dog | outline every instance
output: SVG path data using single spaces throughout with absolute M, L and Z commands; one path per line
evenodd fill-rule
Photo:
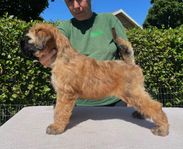
M 74 49 L 72 47 L 68 39 L 54 26 L 50 24 L 46 23 L 37 23 L 30 28 L 23 38 L 21 42 L 21 47 L 22 51 L 26 56 L 39 59 L 42 55 L 53 49 L 56 49 L 57 53 L 50 67 L 52 72 L 51 81 L 56 93 L 57 98 L 54 113 L 54 122 L 48 126 L 46 130 L 47 134 L 54 134 L 54 135 L 63 133 L 67 126 L 73 110 L 77 98 L 88 99 L 93 99 L 98 100 L 104 97 L 111 96 L 115 96 L 132 106 L 138 111 L 147 117 L 152 119 L 155 125 L 151 130 L 154 135 L 164 136 L 168 135 L 169 131 L 169 127 L 168 120 L 166 115 L 162 109 L 162 105 L 157 101 L 152 99 L 150 95 L 145 91 L 144 84 L 144 77 L 140 66 L 136 65 L 134 61 L 132 51 L 129 53 L 128 44 L 126 44 L 127 50 L 129 55 L 124 56 L 124 60 L 114 60 L 98 61 L 92 58 L 86 56 L 79 53 Z M 113 37 L 117 40 L 114 30 L 113 31 Z M 118 44 L 125 44 L 125 42 L 121 42 L 119 39 Z M 125 56 L 127 60 L 125 63 Z
M 114 42 L 116 43 L 118 56 L 120 58 L 125 62 L 128 64 L 135 64 L 134 53 L 133 48 L 131 44 L 131 43 L 126 40 L 125 40 L 122 38 L 117 36 L 117 34 L 115 28 L 112 28 L 112 34 Z

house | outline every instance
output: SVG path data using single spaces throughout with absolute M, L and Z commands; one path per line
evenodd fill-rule
M 141 26 L 136 22 L 128 15 L 121 9 L 117 11 L 112 13 L 114 15 L 119 19 L 125 28 L 129 30 L 129 29 L 136 28 L 134 27 L 142 28 L 142 26 Z

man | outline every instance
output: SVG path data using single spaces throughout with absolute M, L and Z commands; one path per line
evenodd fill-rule
M 73 47 L 74 48 L 79 52 L 90 57 L 94 58 L 98 60 L 112 60 L 117 58 L 117 47 L 113 39 L 112 34 L 112 30 L 110 30 L 114 27 L 119 37 L 123 37 L 122 38 L 127 40 L 127 37 L 125 33 L 125 30 L 121 23 L 116 17 L 111 14 L 97 14 L 93 12 L 92 13 L 91 4 L 91 0 L 65 0 L 65 2 L 71 13 L 74 17 L 71 20 L 62 22 L 60 24 L 58 27 L 68 38 L 70 41 Z M 108 97 L 102 100 L 78 100 L 77 104 L 75 105 L 82 106 L 104 106 L 108 105 L 113 106 L 122 102 L 118 99 L 114 97 Z M 49 56 L 42 56 L 44 57 L 40 59 L 41 63 L 45 66 L 49 66 L 49 62 L 51 63 L 52 58 Z M 55 55 L 55 50 L 53 50 L 51 55 Z

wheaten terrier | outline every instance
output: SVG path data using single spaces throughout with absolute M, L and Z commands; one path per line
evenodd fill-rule
M 69 41 L 57 28 L 52 25 L 44 23 L 39 23 L 30 28 L 26 34 L 21 42 L 21 47 L 24 54 L 30 57 L 34 57 L 38 58 L 53 49 L 57 49 L 57 53 L 51 65 L 52 73 L 52 78 L 51 76 L 52 83 L 57 94 L 57 98 L 56 105 L 54 113 L 54 120 L 53 124 L 49 125 L 47 129 L 47 134 L 59 134 L 64 132 L 68 123 L 77 98 L 89 99 L 93 99 L 98 100 L 104 97 L 109 96 L 115 96 L 119 98 L 128 104 L 132 106 L 141 113 L 147 117 L 152 119 L 156 126 L 152 129 L 152 133 L 156 135 L 164 136 L 168 135 L 169 130 L 169 126 L 168 121 L 166 114 L 162 110 L 162 105 L 157 101 L 152 99 L 150 95 L 145 91 L 144 84 L 144 79 L 143 75 L 142 70 L 139 66 L 134 63 L 133 55 L 133 51 L 130 51 L 130 44 L 127 42 L 125 42 L 116 37 L 114 30 L 113 32 L 113 36 L 118 44 L 122 44 L 126 44 L 127 50 L 127 55 L 123 57 L 125 60 L 103 61 L 98 61 L 92 58 L 90 58 L 77 52 L 75 49 L 73 49 Z M 126 46 L 119 45 L 123 48 Z

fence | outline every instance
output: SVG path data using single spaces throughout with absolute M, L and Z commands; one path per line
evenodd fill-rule
M 8 120 L 13 116 L 19 111 L 23 108 L 29 106 L 49 106 L 54 105 L 54 102 L 41 102 L 43 103 L 31 104 L 0 104 L 0 126 Z
M 162 103 L 164 107 L 183 107 L 183 91 L 177 86 L 178 87 L 174 87 L 172 90 L 168 89 L 159 87 L 157 91 L 154 92 L 156 93 L 151 93 L 152 96 L 157 99 Z M 0 104 L 0 126 L 4 123 L 14 115 L 20 110 L 24 107 L 29 106 L 39 106 L 52 105 L 55 103 L 51 102 L 41 102 L 43 103 L 38 103 L 33 105 L 13 104 Z

